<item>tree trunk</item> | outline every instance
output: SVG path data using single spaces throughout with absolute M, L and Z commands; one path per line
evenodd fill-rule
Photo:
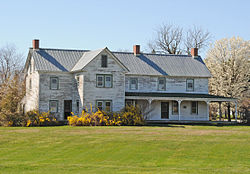
M 228 121 L 231 122 L 230 109 L 230 104 L 229 102 L 227 106 L 228 114 Z

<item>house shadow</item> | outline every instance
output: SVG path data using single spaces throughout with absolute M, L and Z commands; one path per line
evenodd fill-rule
M 164 70 L 151 60 L 147 58 L 147 57 L 142 54 L 137 57 L 146 63 L 154 69 L 163 75 L 168 75 Z
M 45 59 L 56 67 L 60 70 L 66 72 L 68 72 L 68 70 L 62 65 L 52 56 L 43 50 L 38 50 L 37 52 L 41 57 Z

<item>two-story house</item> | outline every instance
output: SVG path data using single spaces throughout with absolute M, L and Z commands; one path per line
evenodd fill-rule
M 190 55 L 176 55 L 156 54 L 140 53 L 140 45 L 134 45 L 132 53 L 128 52 L 114 52 L 106 48 L 91 51 L 87 50 L 71 50 L 59 49 L 39 48 L 39 40 L 33 40 L 33 46 L 29 51 L 24 70 L 26 83 L 26 95 L 22 102 L 24 112 L 36 109 L 47 112 L 48 110 L 57 114 L 60 120 L 64 120 L 69 116 L 71 112 L 80 113 L 84 109 L 97 108 L 108 111 L 120 111 L 127 104 L 139 104 L 148 120 L 209 120 L 209 102 L 237 101 L 233 99 L 219 96 L 209 95 L 208 84 L 208 79 L 212 76 L 198 53 L 198 49 L 193 48 Z

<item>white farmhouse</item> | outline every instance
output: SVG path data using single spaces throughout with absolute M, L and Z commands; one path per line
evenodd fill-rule
M 208 84 L 208 79 L 212 76 L 198 53 L 198 49 L 193 48 L 190 55 L 177 55 L 155 54 L 141 53 L 139 44 L 133 47 L 133 53 L 127 52 L 114 52 L 106 48 L 91 51 L 87 50 L 78 50 L 39 48 L 39 40 L 33 40 L 33 48 L 30 48 L 24 69 L 26 84 L 26 96 L 22 101 L 23 111 L 25 112 L 36 109 L 47 112 L 49 110 L 57 114 L 60 120 L 64 120 L 69 116 L 71 112 L 80 113 L 83 109 L 98 108 L 108 111 L 118 111 L 125 107 L 125 104 L 138 104 L 146 114 L 148 120 L 164 121 L 179 120 L 190 120 L 209 121 L 209 102 L 237 101 L 233 99 L 219 96 L 209 95 Z

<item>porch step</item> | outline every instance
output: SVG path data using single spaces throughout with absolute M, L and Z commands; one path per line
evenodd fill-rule
M 153 125 L 160 124 L 158 125 L 171 124 L 188 124 L 195 125 L 193 124 L 198 125 L 235 125 L 238 123 L 234 121 L 230 122 L 226 121 L 202 121 L 186 120 L 179 120 L 181 121 L 177 120 L 147 120 L 146 123 L 148 125 Z

